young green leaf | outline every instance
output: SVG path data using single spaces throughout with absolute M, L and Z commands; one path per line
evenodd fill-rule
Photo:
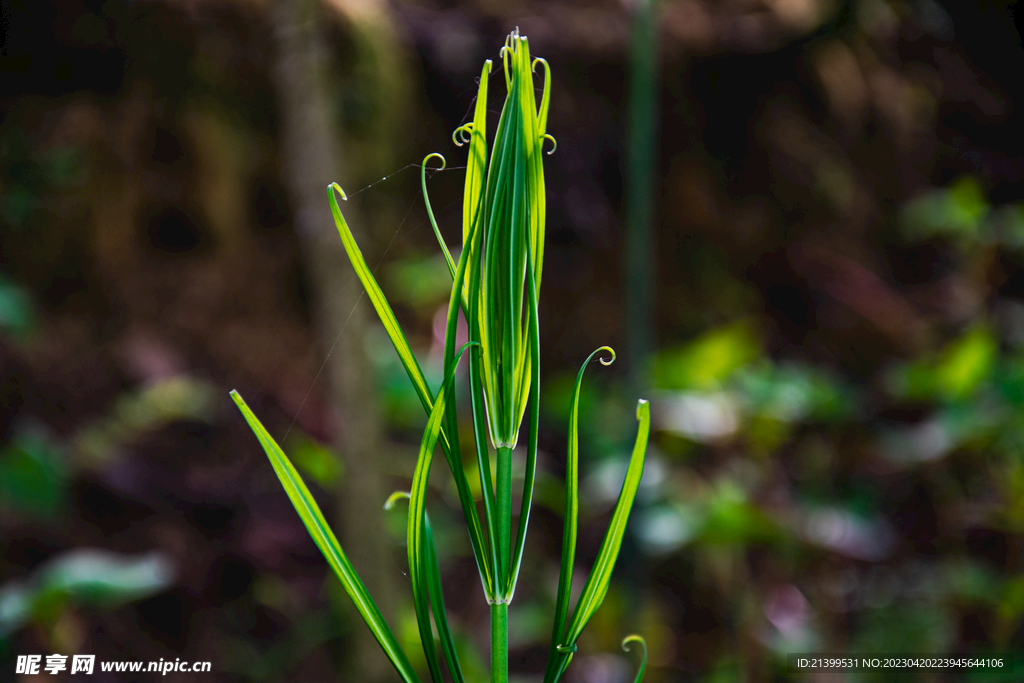
M 439 159 L 442 165 L 438 168 L 433 170 L 443 170 L 446 166 L 446 160 L 440 153 L 431 153 L 424 158 L 421 164 L 421 187 L 428 218 L 445 258 L 451 276 L 454 280 L 456 267 L 448 247 L 441 234 L 430 203 L 426 183 L 426 164 L 430 159 L 435 157 Z
M 425 514 L 425 529 L 426 541 L 425 548 L 427 556 L 424 560 L 427 573 L 428 590 L 432 613 L 437 626 L 447 666 L 452 678 L 455 683 L 464 683 L 463 674 L 458 660 L 453 638 L 450 631 L 444 604 L 439 562 L 437 557 L 435 544 L 429 517 Z
M 576 545 L 578 509 L 578 443 L 579 399 L 585 371 L 594 357 L 606 351 L 612 355 L 609 359 L 599 359 L 603 365 L 609 365 L 615 361 L 615 352 L 611 347 L 603 346 L 593 351 L 582 365 L 576 378 L 570 411 L 567 446 L 566 485 L 565 510 L 563 520 L 563 537 L 562 556 L 551 641 L 551 648 L 544 678 L 545 683 L 558 680 L 560 664 L 563 671 L 572 653 L 557 654 L 565 639 L 565 626 L 567 621 Z
M 469 303 L 475 314 L 470 330 L 471 338 L 480 340 L 485 404 L 491 441 L 496 448 L 514 449 L 527 404 L 532 380 L 529 326 L 530 310 L 525 282 L 527 260 L 532 258 L 534 286 L 539 294 L 542 265 L 545 200 L 541 156 L 541 144 L 544 136 L 535 101 L 532 65 L 527 39 L 513 31 L 502 51 L 508 94 L 500 115 L 479 207 L 467 215 L 480 216 L 484 229 L 479 268 L 481 277 L 471 277 Z M 474 122 L 473 135 L 483 127 Z
M 441 583 L 439 562 L 437 556 L 429 515 L 424 511 L 424 524 L 426 539 L 424 546 L 426 557 L 422 559 L 427 573 L 428 595 L 430 603 L 430 607 L 441 641 L 447 665 L 453 679 L 457 683 L 464 683 L 464 678 L 458 661 L 454 643 L 450 630 L 444 605 L 443 593 Z M 403 498 L 409 500 L 412 496 L 407 492 L 397 491 L 390 496 L 385 504 L 385 509 L 390 510 L 397 501 Z
M 341 187 L 336 183 L 331 183 L 328 188 L 331 211 L 347 254 L 358 277 L 365 289 L 396 351 L 425 410 L 428 414 L 433 406 L 433 396 L 417 360 L 387 300 L 372 274 L 340 210 L 335 193 L 347 198 Z
M 402 679 L 407 683 L 418 683 L 418 679 L 408 659 L 355 570 L 349 562 L 335 536 L 305 484 L 285 454 L 237 392 L 233 390 L 231 396 L 263 447 L 288 496 L 312 538 L 339 579 L 362 617 Z
M 638 403 L 637 417 L 640 424 L 624 483 L 607 532 L 590 575 L 585 584 L 562 642 L 552 648 L 544 680 L 548 683 L 559 682 L 576 649 L 576 642 L 586 625 L 605 597 L 609 586 L 612 572 L 620 549 L 628 518 L 642 475 L 650 424 L 650 413 L 648 401 L 642 400 Z
M 428 415 L 434 407 L 434 399 L 422 371 L 386 298 L 369 269 L 340 209 L 335 192 L 345 197 L 344 192 L 336 182 L 328 187 L 332 214 L 346 251 L 353 266 L 384 326 Z M 482 532 L 465 476 L 461 469 L 461 455 L 455 423 L 451 420 L 448 431 L 442 427 L 440 435 L 441 444 L 455 477 L 467 522 L 472 545 L 483 585 L 488 592 L 492 591 L 493 582 L 490 577 L 490 564 L 485 554 Z M 457 275 L 454 292 L 459 289 L 464 275 Z M 459 261 L 468 263 L 468 254 L 463 254 Z M 449 335 L 454 341 L 454 332 Z M 463 270 L 469 266 L 462 265 Z
M 566 635 L 566 643 L 575 644 L 586 624 L 602 602 L 608 590 L 612 573 L 622 542 L 629 515 L 642 477 L 650 425 L 650 408 L 647 400 L 639 400 L 637 409 L 638 432 L 621 492 L 610 523 L 596 560 L 576 607 Z
M 458 360 L 464 351 L 476 342 L 468 342 L 459 350 L 454 362 L 447 371 L 424 432 L 410 493 L 410 504 L 407 533 L 407 549 L 414 604 L 424 652 L 435 683 L 441 683 L 440 671 L 434 646 L 430 619 L 428 554 L 426 548 L 428 541 L 426 534 L 425 503 L 427 487 L 434 449 L 437 445 L 442 422 L 447 404 L 446 395 L 451 389 Z M 453 300 L 457 294 L 453 289 Z
M 537 449 L 539 426 L 540 383 L 539 372 L 539 345 L 538 304 L 536 288 L 532 270 L 532 258 L 528 258 L 527 269 L 527 284 L 530 308 L 529 325 L 532 378 L 530 398 L 531 404 L 528 449 L 518 529 L 509 582 L 505 592 L 506 602 L 510 603 L 514 594 L 521 566 L 532 503 L 536 476 Z

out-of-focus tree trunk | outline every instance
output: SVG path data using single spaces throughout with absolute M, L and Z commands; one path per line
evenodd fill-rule
M 346 182 L 342 137 L 332 119 L 327 76 L 330 65 L 322 29 L 325 9 L 319 0 L 275 0 L 271 17 L 276 48 L 274 74 L 281 115 L 283 177 L 295 211 L 294 220 L 305 262 L 323 352 L 327 354 L 327 371 L 331 400 L 342 420 L 334 443 L 344 460 L 345 476 L 340 494 L 339 525 L 342 546 L 387 619 L 393 623 L 397 569 L 389 559 L 382 523 L 382 504 L 387 492 L 383 490 L 379 467 L 385 448 L 380 415 L 372 384 L 371 369 L 364 350 L 365 332 L 373 314 L 366 299 L 357 305 L 362 290 L 347 258 L 330 214 L 327 187 L 330 181 Z M 392 667 L 353 609 L 352 671 L 342 672 L 342 679 L 372 682 L 393 679 Z M 347 220 L 365 253 L 374 249 L 362 228 L 366 225 L 350 206 L 344 206 Z

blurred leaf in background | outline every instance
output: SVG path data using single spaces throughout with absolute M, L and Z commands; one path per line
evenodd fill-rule
M 925 356 L 898 366 L 892 370 L 889 379 L 889 388 L 895 396 L 902 399 L 944 401 L 956 401 L 969 399 L 982 382 L 989 379 L 997 361 L 998 346 L 990 330 L 980 324 L 948 344 L 941 352 L 931 357 Z
M 118 448 L 143 434 L 175 421 L 187 421 L 210 422 L 214 420 L 217 390 L 209 381 L 186 375 L 173 375 L 125 393 L 119 397 L 108 415 L 85 426 L 74 436 L 75 451 L 83 456 L 83 465 L 96 466 L 114 457 Z
M 948 237 L 964 244 L 973 244 L 988 236 L 985 232 L 986 225 L 985 220 L 990 212 L 990 207 L 977 181 L 967 175 L 956 180 L 947 188 L 931 190 L 916 197 L 903 205 L 900 215 L 900 224 L 906 236 L 913 241 L 936 237 Z
M 290 433 L 285 443 L 285 448 L 290 455 L 292 461 L 304 474 L 309 476 L 321 487 L 328 488 L 336 484 L 343 475 L 344 467 L 338 456 L 332 450 L 303 433 L 296 430 Z
M 34 517 L 53 518 L 61 512 L 66 501 L 69 474 L 64 454 L 57 442 L 39 425 L 21 425 L 11 442 L 0 451 L 0 505 Z
M 163 554 L 157 552 L 138 555 L 125 555 L 97 549 L 84 548 L 65 552 L 48 561 L 27 579 L 11 581 L 0 587 L 0 638 L 5 638 L 26 623 L 52 624 L 69 603 L 107 609 L 151 596 L 168 588 L 174 581 L 175 569 Z
M 414 255 L 390 262 L 385 269 L 384 277 L 389 289 L 389 299 L 407 304 L 413 309 L 429 308 L 431 304 L 436 305 L 446 300 L 451 287 L 451 279 L 442 254 L 434 254 L 427 256 Z M 459 254 L 453 252 L 452 257 L 457 261 Z
M 81 155 L 78 150 L 68 147 L 52 148 L 42 152 L 34 150 L 31 142 L 23 129 L 10 125 L 0 132 L 0 210 L 0 217 L 10 228 L 21 229 L 27 227 L 31 216 L 42 204 L 44 198 L 49 190 L 66 186 L 77 178 L 81 169 Z
M 723 382 L 736 370 L 757 358 L 761 354 L 760 343 L 750 323 L 738 322 L 706 333 L 695 340 L 681 347 L 659 351 L 655 356 L 653 364 L 653 375 L 657 389 L 678 390 L 709 390 L 720 388 Z
M 24 340 L 36 326 L 36 317 L 29 292 L 8 279 L 0 273 L 0 331 L 9 335 L 17 340 Z

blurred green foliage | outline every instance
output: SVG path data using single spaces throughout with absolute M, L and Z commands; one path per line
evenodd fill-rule
M 0 331 L 16 339 L 24 339 L 34 328 L 36 324 L 36 317 L 30 295 L 25 289 L 12 282 L 0 274 Z
M 108 415 L 83 427 L 74 437 L 75 451 L 81 455 L 84 463 L 94 467 L 115 456 L 117 448 L 145 433 L 176 421 L 188 421 L 211 422 L 214 418 L 216 389 L 208 381 L 184 375 L 174 375 L 122 394 L 116 401 Z
M 292 462 L 306 475 L 321 486 L 327 488 L 337 484 L 344 472 L 344 467 L 338 455 L 329 448 L 298 431 L 292 431 L 285 442 L 285 446 L 291 455 Z
M 990 215 L 990 207 L 977 181 L 969 177 L 962 177 L 946 188 L 930 190 L 907 202 L 900 210 L 900 222 L 906 236 L 913 241 L 933 237 L 947 237 L 963 243 L 975 242 L 983 237 L 986 226 L 985 219 Z
M 153 595 L 164 590 L 174 582 L 175 570 L 162 554 L 126 555 L 96 549 L 84 548 L 65 552 L 48 561 L 25 580 L 10 582 L 0 587 L 0 639 L 8 637 L 17 629 L 29 622 L 45 625 L 52 625 L 69 604 L 108 609 Z
M 982 246 L 1000 246 L 1013 250 L 1024 249 L 1024 204 L 1009 203 L 998 206 L 991 205 L 978 181 L 970 176 L 962 176 L 953 181 L 948 187 L 931 189 L 909 200 L 900 207 L 898 219 L 903 235 L 912 243 L 932 239 L 945 239 L 961 250 L 975 249 Z
M 25 427 L 16 432 L 14 437 L 0 452 L 0 505 L 30 515 L 40 517 L 54 517 L 60 514 L 66 500 L 69 475 L 64 453 L 55 440 L 39 428 Z
M 660 351 L 653 358 L 653 375 L 658 389 L 683 390 L 687 389 L 706 390 L 717 388 L 732 372 L 757 358 L 761 352 L 760 345 L 750 323 L 739 322 L 706 333 L 697 339 L 679 348 Z
M 69 185 L 78 177 L 81 169 L 81 153 L 72 147 L 59 147 L 43 152 L 36 151 L 25 132 L 16 126 L 7 126 L 0 129 L 0 207 L 0 218 L 11 228 L 19 229 L 27 227 L 31 216 L 42 204 L 44 198 L 51 189 Z
M 422 257 L 412 256 L 390 262 L 385 269 L 384 278 L 396 301 L 407 304 L 415 310 L 432 305 L 437 306 L 445 301 L 450 291 L 451 278 L 448 273 L 443 255 L 438 254 Z M 453 254 L 454 259 L 458 260 L 458 254 Z
M 945 402 L 962 401 L 970 398 L 982 383 L 990 378 L 998 358 L 998 346 L 990 330 L 979 326 L 951 342 L 937 354 L 918 358 L 894 368 L 891 373 L 888 388 L 896 398 L 911 400 L 927 400 Z

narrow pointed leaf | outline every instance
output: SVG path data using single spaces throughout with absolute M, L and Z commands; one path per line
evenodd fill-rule
M 545 683 L 556 681 L 568 663 L 566 654 L 558 651 L 565 641 L 565 628 L 568 614 L 577 536 L 578 502 L 578 450 L 579 398 L 585 371 L 594 357 L 605 351 L 612 355 L 608 360 L 600 359 L 603 365 L 614 363 L 615 353 L 611 347 L 604 346 L 593 351 L 582 365 L 576 378 L 570 412 L 567 445 L 566 490 L 563 524 L 563 539 L 561 564 L 549 656 L 544 679 Z
M 650 408 L 647 400 L 640 400 L 637 407 L 638 431 L 633 451 L 622 488 L 607 532 L 594 565 L 576 607 L 567 631 L 566 642 L 575 644 L 586 624 L 603 601 L 609 587 L 611 576 L 622 542 L 630 512 L 642 477 L 650 425 Z
M 433 157 L 437 157 L 441 162 L 440 168 L 433 170 L 443 170 L 446 166 L 446 160 L 440 153 L 431 153 L 424 158 L 421 164 L 421 187 L 428 218 L 445 258 L 451 276 L 454 280 L 456 267 L 450 252 L 442 236 L 434 215 L 427 190 L 426 179 L 427 162 Z
M 527 459 L 518 529 L 509 584 L 506 590 L 507 601 L 511 603 L 520 571 L 531 510 L 535 483 L 539 421 L 540 388 L 539 371 L 539 329 L 537 312 L 538 304 L 532 271 L 532 262 L 528 262 L 527 284 L 530 296 L 529 301 L 530 306 L 529 327 L 531 355 L 532 387 L 530 396 L 531 406 Z
M 429 415 L 434 406 L 433 396 L 420 367 L 383 293 L 369 269 L 340 209 L 335 192 L 345 196 L 338 183 L 332 183 L 328 188 L 332 213 L 344 246 L 352 264 L 392 342 L 425 410 Z M 452 444 L 448 439 L 448 434 L 443 427 L 440 434 L 441 444 L 455 477 L 466 518 L 472 546 L 485 591 L 491 593 L 494 584 L 490 574 L 490 563 L 486 555 L 482 532 L 465 476 L 461 471 L 461 457 L 454 421 L 450 430 Z M 460 290 L 465 275 L 455 277 L 454 291 Z M 468 269 L 468 254 L 464 254 L 465 264 L 462 269 Z M 454 340 L 454 333 L 449 333 L 450 338 Z
M 428 592 L 431 611 L 440 636 L 448 668 L 451 673 L 453 680 L 457 683 L 464 683 L 464 678 L 458 661 L 445 610 L 440 575 L 440 568 L 430 522 L 429 515 L 424 511 L 426 542 L 423 548 L 427 554 L 423 560 L 428 576 Z M 390 496 L 385 504 L 385 509 L 390 510 L 397 501 L 403 498 L 407 500 L 412 499 L 409 492 L 397 491 Z
M 445 451 L 446 456 L 457 490 L 485 594 L 493 592 L 495 584 L 495 579 L 491 572 L 492 564 L 487 556 L 487 549 L 484 544 L 483 533 L 472 494 L 465 474 L 457 435 L 458 431 L 455 397 L 455 391 L 448 391 L 447 396 L 446 416 L 447 432 L 453 435 L 453 447 Z M 470 249 L 463 249 L 455 275 L 449 302 L 444 351 L 444 373 L 446 377 L 453 372 L 461 351 L 457 354 L 455 348 L 459 308 L 459 295 L 469 267 L 470 257 Z
M 232 391 L 231 396 L 263 447 L 278 477 L 307 530 L 337 576 L 362 617 L 403 681 L 407 683 L 418 683 L 418 679 L 412 666 L 364 585 L 351 565 L 314 499 L 295 468 L 275 441 L 236 391 Z
M 458 659 L 448 622 L 444 603 L 440 572 L 440 568 L 430 522 L 429 516 L 425 516 L 425 530 L 426 540 L 425 549 L 427 556 L 424 560 L 427 574 L 428 590 L 432 613 L 440 638 L 447 666 L 452 678 L 455 683 L 464 683 L 464 679 Z
M 489 76 L 492 64 L 490 60 L 486 60 L 480 78 L 471 135 L 464 193 L 463 218 L 463 242 L 464 246 L 468 243 L 474 226 L 481 223 L 483 206 L 482 198 L 486 171 L 486 127 L 487 99 Z
M 434 450 L 437 445 L 447 402 L 445 396 L 451 389 L 457 363 L 465 349 L 476 342 L 469 342 L 460 349 L 455 362 L 447 371 L 424 432 L 410 493 L 410 504 L 407 533 L 407 549 L 414 604 L 424 652 L 435 683 L 441 683 L 440 673 L 430 620 L 429 593 L 429 582 L 425 559 L 427 555 L 425 547 L 426 539 L 425 501 L 430 468 Z
M 433 406 L 433 396 L 417 360 L 387 300 L 372 274 L 340 210 L 335 192 L 345 195 L 338 183 L 332 183 L 328 188 L 331 210 L 344 247 L 353 267 L 397 352 L 401 361 L 420 400 L 428 414 Z

